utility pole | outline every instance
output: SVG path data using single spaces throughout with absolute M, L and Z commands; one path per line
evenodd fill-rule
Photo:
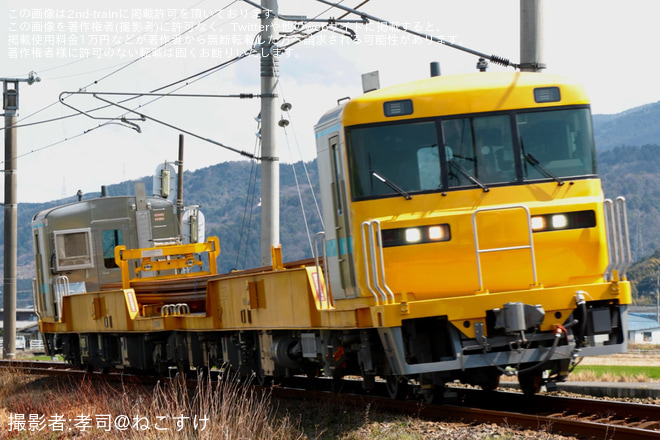
M 659 324 L 660 322 L 660 265 L 656 270 L 656 320 Z
M 543 21 L 542 0 L 520 0 L 520 71 L 537 72 L 547 67 L 543 62 Z
M 3 327 L 3 358 L 8 359 L 15 359 L 16 319 L 17 283 L 17 181 L 17 143 L 16 134 L 17 112 L 19 105 L 19 82 L 26 82 L 30 85 L 41 80 L 34 72 L 30 72 L 28 78 L 19 79 L 15 78 L 1 78 L 3 85 L 3 106 L 5 121 L 5 171 L 4 232 L 4 260 L 3 295 L 4 304 Z
M 178 158 L 177 164 L 178 168 L 177 181 L 177 218 L 179 225 L 179 233 L 183 235 L 182 220 L 184 208 L 183 201 L 184 189 L 183 187 L 184 183 L 184 167 L 183 163 L 184 147 L 184 135 L 180 133 L 179 137 L 179 141 Z M 192 237 L 191 240 L 192 243 Z
M 279 203 L 279 160 L 275 134 L 276 122 L 276 89 L 279 75 L 278 68 L 277 48 L 274 43 L 277 34 L 274 28 L 276 15 L 278 11 L 277 0 L 261 0 L 262 11 L 260 15 L 261 21 L 260 49 L 261 103 L 261 154 L 262 158 L 261 169 L 261 262 L 262 266 L 271 265 L 271 247 L 279 244 L 280 240 L 279 233 L 280 220 Z

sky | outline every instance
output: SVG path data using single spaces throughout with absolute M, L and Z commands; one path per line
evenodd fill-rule
M 163 87 L 225 63 L 250 49 L 260 28 L 255 7 L 238 0 L 119 0 L 102 4 L 77 0 L 33 1 L 28 5 L 0 0 L 0 78 L 24 78 L 34 70 L 42 80 L 35 84 L 19 83 L 18 140 L 18 202 L 43 202 L 75 195 L 79 189 L 85 193 L 100 192 L 100 187 L 153 174 L 159 164 L 177 159 L 179 133 L 186 131 L 184 169 L 195 170 L 222 162 L 248 159 L 217 144 L 253 153 L 257 144 L 259 101 L 225 96 L 259 92 L 259 60 L 254 55 L 167 88 Z M 291 47 L 280 56 L 278 101 L 291 103 L 291 111 L 281 113 L 291 123 L 278 131 L 278 150 L 283 164 L 315 158 L 313 126 L 341 98 L 361 95 L 361 74 L 378 70 L 382 87 L 429 76 L 429 62 L 439 61 L 443 75 L 476 71 L 477 57 L 443 45 L 417 39 L 398 30 L 372 22 L 367 25 L 347 24 L 357 37 L 356 41 L 326 30 Z M 575 77 L 587 87 L 594 114 L 611 114 L 660 100 L 660 87 L 657 83 L 660 60 L 654 49 L 660 41 L 656 20 L 660 7 L 658 0 L 544 0 L 543 57 L 548 73 Z M 371 0 L 359 9 L 369 14 L 487 54 L 493 54 L 519 62 L 519 0 L 413 0 L 406 2 Z M 313 0 L 279 0 L 279 14 L 289 16 L 336 18 L 345 13 Z M 145 121 L 120 122 L 120 117 L 137 117 L 116 106 L 95 111 L 105 104 L 100 98 L 117 102 L 130 96 L 107 93 L 144 94 L 120 105 L 151 118 Z M 278 32 L 294 32 L 294 22 L 278 22 Z M 146 96 L 154 92 L 212 96 Z M 490 63 L 489 71 L 513 70 Z M 344 0 L 343 4 L 354 8 L 360 0 Z

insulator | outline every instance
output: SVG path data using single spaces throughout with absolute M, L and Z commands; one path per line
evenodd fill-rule
M 281 127 L 285 127 L 289 125 L 289 121 L 288 120 L 283 118 L 278 123 L 279 126 Z
M 292 105 L 289 103 L 286 102 L 281 105 L 281 110 L 286 112 L 292 109 Z
M 168 198 L 170 193 L 170 170 L 167 168 L 163 168 L 161 171 L 161 197 L 166 198 Z
M 490 57 L 490 61 L 496 64 L 501 64 L 499 65 L 507 66 L 511 65 L 510 61 L 508 59 L 494 55 L 491 55 Z

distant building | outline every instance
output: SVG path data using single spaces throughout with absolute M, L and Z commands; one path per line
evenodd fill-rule
M 18 332 L 25 328 L 34 325 L 38 322 L 38 318 L 33 308 L 18 308 L 16 312 L 16 327 Z M 0 329 L 2 329 L 4 324 L 4 309 L 0 308 Z
M 628 339 L 629 343 L 638 344 L 651 344 L 660 345 L 660 324 L 655 319 L 651 319 L 640 315 L 630 313 L 628 316 Z

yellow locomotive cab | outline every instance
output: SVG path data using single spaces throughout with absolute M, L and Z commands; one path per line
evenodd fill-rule
M 521 372 L 521 383 L 527 392 L 535 391 L 542 371 L 549 370 L 556 380 L 562 380 L 575 356 L 625 351 L 626 305 L 631 302 L 630 288 L 625 279 L 626 256 L 610 255 L 607 239 L 629 252 L 627 235 L 615 234 L 614 222 L 624 222 L 625 204 L 619 200 L 616 211 L 605 202 L 596 169 L 589 102 L 583 88 L 568 78 L 535 73 L 478 73 L 430 78 L 368 93 L 326 113 L 316 127 L 319 168 L 322 184 L 330 283 L 335 301 L 344 307 L 363 298 L 371 301 L 374 318 L 393 373 L 426 384 L 426 389 L 454 378 L 489 387 L 514 366 Z

